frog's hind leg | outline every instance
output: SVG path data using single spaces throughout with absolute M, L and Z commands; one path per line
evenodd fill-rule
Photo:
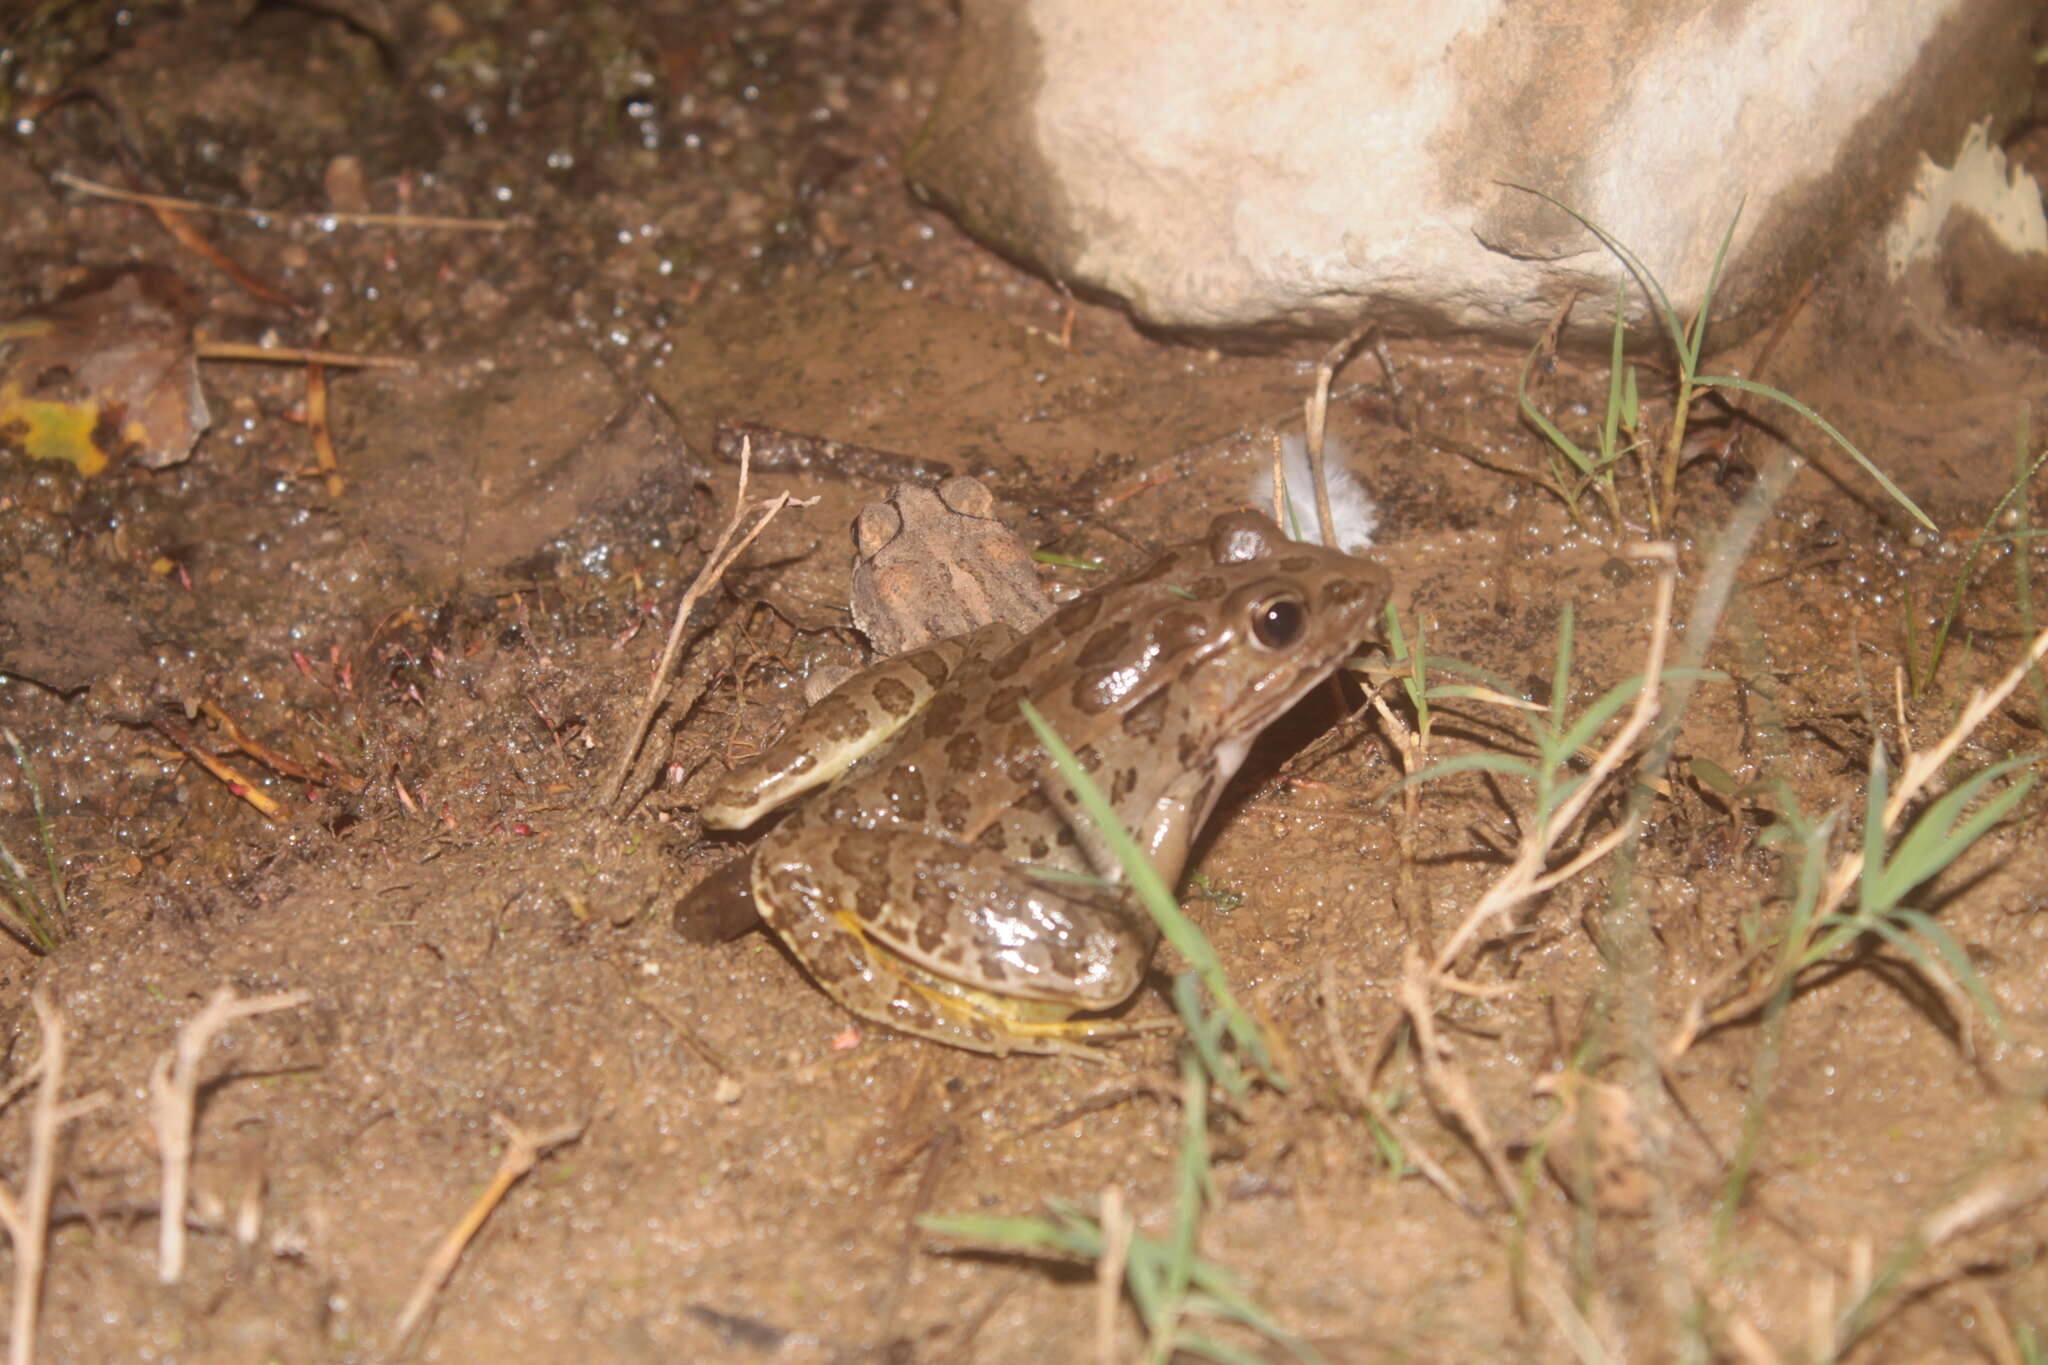
M 996 624 L 969 635 L 943 641 L 879 663 L 848 678 L 797 719 L 773 746 L 729 775 L 699 811 L 706 826 L 735 829 L 748 827 L 770 810 L 839 776 L 859 759 L 890 739 L 930 701 L 942 684 L 971 654 L 997 649 L 1016 636 L 1010 627 Z
M 1076 1012 L 1113 1009 L 1133 993 L 1150 958 L 1157 931 L 1124 887 L 1049 880 L 988 850 L 906 827 L 804 826 L 800 818 L 764 840 L 753 869 L 756 896 L 766 920 L 829 995 L 855 1012 L 893 1027 L 977 1051 L 1073 1052 L 1077 1042 L 1130 1030 L 1115 1021 L 1067 1019 Z

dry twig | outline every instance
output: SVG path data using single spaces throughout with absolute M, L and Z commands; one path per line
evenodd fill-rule
M 4 1226 L 15 1253 L 10 1323 L 8 1365 L 28 1365 L 33 1358 L 52 1195 L 54 1191 L 58 1130 L 106 1103 L 110 1096 L 98 1091 L 68 1103 L 60 1102 L 66 1050 L 63 1018 L 40 988 L 31 997 L 43 1038 L 42 1052 L 29 1071 L 40 1079 L 30 1123 L 30 1155 L 26 1181 L 19 1202 L 4 1187 L 0 1187 L 0 1226 Z
M 1120 1357 L 1116 1348 L 1116 1325 L 1135 1220 L 1126 1208 L 1121 1186 L 1109 1184 L 1103 1190 L 1100 1212 L 1100 1225 L 1104 1236 L 1103 1252 L 1096 1262 L 1095 1332 L 1097 1365 L 1118 1365 Z
M 1334 377 L 1355 348 L 1377 324 L 1369 320 L 1356 327 L 1328 351 L 1317 367 L 1315 390 L 1305 403 L 1305 446 L 1313 481 L 1320 528 L 1320 544 L 1337 549 L 1336 532 L 1326 478 L 1325 435 L 1330 392 Z
M 193 733 L 168 718 L 159 717 L 152 720 L 151 725 L 174 744 L 186 755 L 227 787 L 230 793 L 245 801 L 268 819 L 277 820 L 283 811 L 274 799 L 236 769 L 201 746 Z
M 410 357 L 367 355 L 308 348 L 219 341 L 198 341 L 193 347 L 198 359 L 216 361 L 244 361 L 273 364 L 316 364 L 338 368 L 417 369 L 420 362 Z
M 59 183 L 93 197 L 146 206 L 157 209 L 244 217 L 261 223 L 278 219 L 340 225 L 502 232 L 528 225 L 522 220 L 491 220 L 441 216 L 323 211 L 294 212 L 229 205 L 214 205 L 182 198 L 125 190 L 61 171 L 51 177 Z
M 790 505 L 809 506 L 809 501 L 795 499 L 787 492 L 751 505 L 746 500 L 751 461 L 751 439 L 743 439 L 733 514 L 678 605 L 665 646 L 637 716 L 602 793 L 602 804 L 609 805 L 620 793 L 656 713 L 695 606 L 783 508 Z M 750 513 L 760 514 L 742 536 L 738 532 Z
M 1655 563 L 1657 576 L 1655 605 L 1642 682 L 1626 722 L 1596 757 L 1577 787 L 1545 820 L 1525 827 L 1511 866 L 1488 889 L 1435 958 L 1434 973 L 1445 978 L 1456 958 L 1490 920 L 1506 917 L 1514 908 L 1551 890 L 1607 856 L 1627 838 L 1632 825 L 1624 821 L 1582 849 L 1579 854 L 1555 870 L 1543 871 L 1549 854 L 1599 794 L 1604 782 L 1627 758 L 1658 712 L 1675 584 L 1676 551 L 1668 542 L 1634 545 L 1625 553 Z
M 1370 1081 L 1353 1057 L 1343 1038 L 1336 1007 L 1336 976 L 1334 963 L 1326 959 L 1323 965 L 1322 986 L 1325 1028 L 1344 1088 L 1354 1102 L 1400 1146 L 1403 1156 L 1441 1193 L 1468 1216 L 1483 1217 L 1483 1212 L 1464 1193 L 1445 1169 L 1424 1150 L 1403 1138 L 1393 1116 L 1372 1092 Z
M 159 1282 L 176 1284 L 182 1277 L 195 1119 L 195 1099 L 204 1052 L 223 1029 L 240 1018 L 296 1007 L 312 997 L 305 989 L 239 1000 L 232 987 L 224 984 L 215 991 L 203 1008 L 180 1029 L 174 1046 L 160 1057 L 151 1074 L 151 1114 L 161 1152 L 162 1190 L 159 1223 Z
M 534 1135 L 503 1116 L 493 1112 L 492 1121 L 507 1135 L 508 1147 L 487 1188 L 437 1246 L 393 1327 L 390 1346 L 394 1353 L 405 1344 L 439 1288 L 444 1284 L 466 1247 L 510 1187 L 533 1168 L 549 1150 L 580 1138 L 587 1125 L 587 1119 Z
M 324 479 L 325 491 L 330 498 L 339 499 L 345 489 L 331 437 L 328 416 L 327 389 L 324 364 L 315 361 L 306 366 L 307 399 L 306 404 L 306 423 L 315 452 L 317 467 Z

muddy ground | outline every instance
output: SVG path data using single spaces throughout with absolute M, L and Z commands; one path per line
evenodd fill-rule
M 409 358 L 413 368 L 326 372 L 340 489 L 314 469 L 302 367 L 205 362 L 213 425 L 187 463 L 100 473 L 0 455 L 0 587 L 13 615 L 0 710 L 47 788 L 71 931 L 47 957 L 0 944 L 0 1081 L 26 1078 L 41 1046 L 31 990 L 60 1009 L 71 1048 L 64 1092 L 106 1100 L 63 1130 L 38 1349 L 54 1360 L 1079 1360 L 1098 1350 L 1093 1267 L 933 1236 L 925 1213 L 1022 1213 L 1118 1187 L 1143 1233 L 1168 1235 L 1182 1122 L 1175 1040 L 1156 1031 L 1107 1045 L 1101 1061 L 974 1055 L 858 1023 L 768 938 L 682 943 L 669 923 L 681 893 L 745 845 L 696 823 L 704 793 L 796 712 L 806 672 L 862 656 L 846 617 L 850 518 L 891 480 L 886 466 L 761 473 L 756 491 L 800 496 L 713 594 L 624 802 L 599 801 L 678 599 L 731 510 L 736 471 L 712 450 L 721 419 L 835 437 L 981 474 L 1032 546 L 1125 569 L 1252 496 L 1272 433 L 1298 431 L 1316 352 L 1231 355 L 1160 341 L 991 257 L 904 192 L 897 165 L 934 93 L 955 20 L 946 4 L 574 5 L 37 5 L 0 64 L 21 122 L 0 141 L 0 313 L 30 313 L 120 267 L 175 271 L 206 335 Z M 1856 846 L 1871 746 L 1927 748 L 2030 635 L 2014 538 L 1969 549 L 2013 479 L 2016 414 L 2048 430 L 2042 323 L 1991 263 L 1960 249 L 1894 283 L 1859 249 L 1787 315 L 1766 373 L 1851 432 L 1944 529 L 1920 531 L 1852 465 L 1789 417 L 1705 429 L 1678 487 L 1679 618 L 1719 569 L 1736 585 L 1704 658 L 1727 676 L 1696 692 L 1627 875 L 1607 861 L 1571 878 L 1456 966 L 1484 992 L 1432 997 L 1444 1062 L 1425 1086 L 1397 999 L 1405 950 L 1442 944 L 1501 870 L 1531 796 L 1512 778 L 1447 778 L 1405 811 L 1392 733 L 1351 681 L 1270 731 L 1209 826 L 1187 905 L 1276 1039 L 1289 1086 L 1213 1112 L 1204 1253 L 1324 1360 L 1559 1359 L 1605 1348 L 1626 1359 L 2031 1361 L 2047 1331 L 2048 827 L 2035 791 L 1911 904 L 1946 927 L 1997 1002 L 2003 1033 L 1895 944 L 1867 938 L 1802 975 L 1789 1001 L 1721 1021 L 1653 1077 L 1690 1004 L 1741 998 L 1744 944 L 1782 924 L 1792 858 L 1764 837 L 1789 791 L 1811 818 L 1841 808 L 1834 855 Z M 1517 346 L 1395 338 L 1342 372 L 1330 418 L 1381 505 L 1378 550 L 1432 649 L 1547 699 L 1561 612 L 1576 608 L 1576 704 L 1641 670 L 1655 579 L 1617 551 L 1645 530 L 1632 474 L 1626 527 L 1575 522 L 1535 478 L 1544 447 L 1516 411 Z M 158 1284 L 159 1143 L 148 1117 L 151 1067 L 223 982 L 245 996 L 305 991 L 298 1006 L 233 1023 L 205 1055 L 183 1282 Z M 495 1115 L 531 1133 L 575 1128 L 494 1210 L 407 1341 L 393 1327 L 437 1243 L 482 1194 L 507 1145 Z M 265 303 L 174 242 L 145 210 L 55 185 L 55 172 L 279 214 L 194 219 L 218 248 L 301 307 Z M 1575 1200 L 1546 1169 L 1563 1092 L 1636 1099 L 1599 1150 L 1640 1202 Z M 2043 701 L 2026 685 L 1963 742 L 1937 784 L 2042 745 Z M 1527 752 L 1503 710 L 1457 701 L 1438 714 L 1435 753 Z M 1583 437 L 1605 388 L 1600 365 L 1567 356 L 1541 383 L 1546 404 Z M 512 221 L 509 232 L 329 224 L 359 197 L 369 210 Z M 25 783 L 0 756 L 0 837 L 31 861 L 39 846 Z M 33 1092 L 16 1092 L 0 1121 L 0 1181 L 24 1189 Z M 1894 701 L 1909 650 L 1922 660 L 1960 582 L 1945 656 Z M 278 804 L 271 819 L 180 747 L 182 736 Z M 1127 1012 L 1169 1018 L 1170 954 Z M 1617 789 L 1557 859 L 1615 827 Z M 2037 483 L 1992 531 L 2048 517 Z M 1143 1332 L 1126 1304 L 1110 1347 L 1135 1359 Z M 1812 463 L 1769 502 L 1790 451 Z M 2048 172 L 2048 136 L 2012 148 Z M 1761 338 L 1713 367 L 1756 366 Z

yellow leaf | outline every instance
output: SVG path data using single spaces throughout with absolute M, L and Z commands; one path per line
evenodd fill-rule
M 85 477 L 96 475 L 108 464 L 109 455 L 94 439 L 100 421 L 101 403 L 94 397 L 71 403 L 26 398 L 12 381 L 0 387 L 0 442 L 19 448 L 32 458 L 71 461 Z

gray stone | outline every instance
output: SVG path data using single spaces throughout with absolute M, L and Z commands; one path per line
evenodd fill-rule
M 1546 324 L 1570 289 L 1589 291 L 1574 319 L 1593 328 L 1620 275 L 1614 259 L 1573 219 L 1506 181 L 1541 188 L 1607 229 L 1655 271 L 1682 310 L 1698 299 L 1728 223 L 1743 206 L 1714 318 L 1723 343 L 1757 324 L 1827 257 L 1888 219 L 1925 155 L 1950 157 L 1975 117 L 2022 107 L 2029 88 L 2026 0 L 1444 0 L 1299 0 L 1284 6 L 1229 0 L 964 0 L 960 49 L 907 165 L 913 185 L 994 247 L 1076 287 L 1118 296 L 1148 325 L 1228 336 L 1340 333 L 1368 315 L 1402 331 L 1469 330 L 1528 335 Z

